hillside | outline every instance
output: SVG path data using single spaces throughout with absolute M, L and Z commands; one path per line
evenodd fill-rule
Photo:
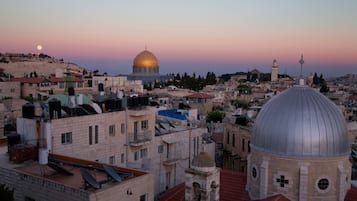
M 47 76 L 51 74 L 56 74 L 56 69 L 60 69 L 64 70 L 68 66 L 70 66 L 71 71 L 82 73 L 84 68 L 72 63 L 66 63 L 61 59 L 57 59 L 44 54 L 28 54 L 6 53 L 0 53 L 0 68 L 4 69 L 4 73 L 9 73 L 15 77 L 22 77 L 26 74 L 32 72 L 36 72 L 38 76 Z

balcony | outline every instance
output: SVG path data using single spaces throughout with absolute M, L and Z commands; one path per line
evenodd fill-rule
M 141 146 L 147 144 L 151 141 L 152 137 L 150 130 L 145 132 L 129 133 L 129 142 L 130 146 L 135 146 L 133 147 Z
M 164 158 L 163 163 L 164 166 L 169 166 L 173 165 L 183 159 L 181 155 L 181 152 L 178 152 L 174 153 L 170 153 L 169 152 L 168 157 Z

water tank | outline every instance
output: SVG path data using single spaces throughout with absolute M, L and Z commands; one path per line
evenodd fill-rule
M 139 105 L 139 97 L 131 97 L 132 101 L 132 106 L 134 106 L 134 107 Z
M 109 99 L 105 101 L 105 106 L 106 110 L 115 110 L 116 108 L 116 104 L 115 99 Z
M 115 103 L 116 101 L 115 105 L 116 103 L 116 107 L 118 110 L 123 109 L 122 104 L 122 100 L 120 99 L 116 99 Z
M 49 101 L 49 109 L 50 119 L 54 119 L 61 118 L 61 103 L 60 101 L 56 99 L 53 99 Z
M 83 105 L 83 94 L 77 94 L 76 97 L 76 101 L 78 105 Z
M 25 118 L 32 119 L 35 115 L 35 106 L 31 103 L 26 103 L 26 104 L 22 106 L 22 114 L 23 118 Z
M 75 94 L 75 92 L 74 87 L 69 87 L 68 90 L 68 95 L 70 96 L 74 96 Z
M 119 90 L 117 93 L 117 98 L 122 99 L 124 95 L 124 93 L 123 92 Z
M 40 148 L 38 152 L 39 154 L 38 160 L 40 165 L 44 165 L 48 164 L 48 150 L 45 148 Z
M 10 147 L 15 146 L 13 145 L 20 144 L 21 142 L 21 138 L 19 134 L 10 134 L 6 136 L 8 137 L 7 138 L 8 152 L 9 152 Z

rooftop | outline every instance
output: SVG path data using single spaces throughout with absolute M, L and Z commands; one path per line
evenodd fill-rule
M 246 175 L 240 172 L 228 170 L 221 170 L 220 175 L 220 183 L 221 181 L 220 190 L 220 201 L 233 201 L 231 200 L 240 201 L 249 201 L 251 200 L 248 193 L 245 189 L 246 185 Z M 185 184 L 181 183 L 173 188 L 168 190 L 162 194 L 159 198 L 160 201 L 185 201 Z M 356 200 L 357 196 L 357 188 L 352 186 L 345 197 L 345 201 L 349 201 Z M 288 201 L 288 199 L 282 195 L 280 194 L 261 200 L 262 201 Z
M 109 166 L 112 170 L 116 174 L 121 178 L 116 183 L 114 178 L 110 176 L 110 172 L 104 170 L 104 164 L 65 156 L 50 154 L 48 165 L 41 165 L 36 161 L 26 161 L 26 162 L 17 164 L 9 161 L 6 146 L 0 146 L 0 168 L 12 169 L 26 175 L 44 179 L 48 181 L 63 185 L 78 190 L 99 191 L 103 189 L 109 188 L 136 177 L 147 174 L 146 172 L 114 166 Z M 99 184 L 100 188 L 96 188 L 91 184 L 90 178 L 84 176 L 83 172 L 86 172 Z M 87 182 L 87 187 L 84 186 Z

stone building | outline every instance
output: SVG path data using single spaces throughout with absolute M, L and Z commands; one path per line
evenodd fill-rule
M 347 193 L 351 186 L 351 163 L 349 159 L 351 151 L 345 121 L 342 115 L 336 106 L 328 99 L 316 90 L 303 85 L 298 85 L 287 90 L 275 97 L 265 104 L 258 116 L 253 129 L 251 143 L 251 152 L 248 158 L 247 189 L 251 199 L 264 199 L 277 194 L 281 194 L 290 200 L 344 200 Z

